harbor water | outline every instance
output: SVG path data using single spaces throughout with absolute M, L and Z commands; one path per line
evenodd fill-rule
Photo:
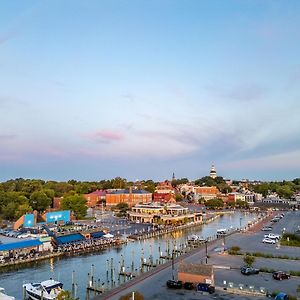
M 151 261 L 155 264 L 159 262 L 160 255 L 166 255 L 174 250 L 179 250 L 185 247 L 188 236 L 194 234 L 204 238 L 210 237 L 216 235 L 216 231 L 221 228 L 234 229 L 247 226 L 248 222 L 254 220 L 257 216 L 257 214 L 237 212 L 233 214 L 225 214 L 210 223 L 158 237 L 139 241 L 133 241 L 116 248 L 110 248 L 91 254 L 83 254 L 71 257 L 67 257 L 51 259 L 35 263 L 25 266 L 20 266 L 7 270 L 0 270 L 0 287 L 5 288 L 7 294 L 13 296 L 19 300 L 23 299 L 23 295 L 22 284 L 26 282 L 39 282 L 51 278 L 61 281 L 64 285 L 64 289 L 72 291 L 72 277 L 75 284 L 77 297 L 81 300 L 86 299 L 86 289 L 88 282 L 88 273 L 92 275 L 99 286 L 109 288 L 116 286 L 124 282 L 125 278 L 118 278 L 118 274 L 121 268 L 126 273 L 133 273 L 137 275 L 141 272 L 141 261 L 146 262 Z M 164 261 L 160 260 L 161 264 Z M 89 299 L 93 298 L 91 295 Z

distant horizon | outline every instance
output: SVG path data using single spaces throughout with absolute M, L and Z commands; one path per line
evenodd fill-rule
M 46 181 L 67 182 L 73 180 L 80 182 L 99 182 L 103 180 L 111 180 L 116 178 L 119 177 L 123 179 L 126 179 L 127 182 L 134 182 L 152 180 L 155 182 L 162 182 L 167 180 L 172 181 L 172 173 L 170 177 L 171 178 L 158 179 L 148 178 L 132 179 L 120 176 L 116 176 L 112 178 L 108 178 L 92 179 L 88 180 L 84 179 L 75 179 L 77 178 L 64 179 L 58 180 L 60 179 L 52 179 L 54 178 L 48 179 L 35 177 L 31 178 L 18 177 L 6 179 L 0 179 L 0 183 L 6 182 L 10 180 L 22 179 L 27 180 L 42 180 L 48 182 Z M 287 179 L 286 178 L 279 180 L 266 180 L 260 179 L 240 178 L 241 179 L 224 177 L 221 175 L 216 175 L 221 177 L 225 180 L 239 181 L 246 180 L 250 181 L 271 182 L 275 182 L 292 181 L 298 178 L 300 178 L 300 176 Z M 190 178 L 185 176 L 181 177 L 177 177 L 174 179 L 181 179 L 186 178 L 191 182 L 204 177 L 210 175 L 205 175 L 192 179 Z
M 115 178 L 117 174 L 124 178 L 151 178 L 155 180 L 171 177 L 173 171 L 177 177 L 199 178 L 208 174 L 211 164 L 216 164 L 217 172 L 225 178 L 258 178 L 263 181 L 280 181 L 300 177 L 300 107 L 299 103 L 300 87 L 300 0 L 281 1 L 199 0 L 147 1 L 143 0 L 121 1 L 74 0 L 66 1 L 15 0 L 0 2 L 0 180 L 22 177 L 29 178 L 55 178 L 60 181 L 74 178 L 87 181 L 97 178 Z

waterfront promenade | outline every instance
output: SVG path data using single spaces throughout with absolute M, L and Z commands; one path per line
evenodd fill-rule
M 239 292 L 239 286 L 253 286 L 256 292 L 249 296 L 243 296 L 243 299 L 256 299 L 256 295 L 260 295 L 260 289 L 271 292 L 279 289 L 296 296 L 299 281 L 299 277 L 293 277 L 289 280 L 284 282 L 278 282 L 272 279 L 272 274 L 267 273 L 263 273 L 253 276 L 242 276 L 239 270 L 243 262 L 243 256 L 230 256 L 225 253 L 214 252 L 214 250 L 223 246 L 223 241 L 219 239 L 209 243 L 208 247 L 209 259 L 208 263 L 214 265 L 216 278 L 217 292 L 213 297 L 215 299 L 234 299 L 236 296 L 227 292 Z M 94 300 L 107 299 L 116 300 L 125 295 L 133 291 L 137 291 L 144 295 L 145 299 L 173 299 L 194 299 L 194 292 L 182 290 L 178 291 L 167 289 L 165 284 L 168 279 L 172 279 L 172 263 L 169 262 L 164 265 L 157 268 L 146 274 L 102 295 L 97 296 Z M 270 220 L 270 216 L 265 219 L 255 223 L 249 227 L 247 231 L 239 232 L 226 237 L 226 245 L 231 246 L 240 246 L 244 252 L 254 251 L 259 251 L 265 253 L 278 253 L 278 255 L 287 255 L 300 258 L 297 248 L 289 247 L 282 247 L 278 248 L 273 245 L 266 245 L 260 242 L 265 232 L 259 231 L 263 225 Z M 259 268 L 267 266 L 276 269 L 281 269 L 287 271 L 300 269 L 300 260 L 290 260 L 258 258 L 254 266 Z M 174 260 L 175 275 L 177 272 L 178 262 L 184 260 L 190 262 L 198 262 L 205 261 L 206 254 L 204 245 Z M 299 213 L 288 212 L 287 217 L 274 226 L 274 231 L 280 233 L 283 227 L 287 230 L 292 229 L 294 224 L 298 222 Z M 231 290 L 228 288 L 226 293 L 223 289 L 224 282 L 232 281 L 236 288 Z M 206 295 L 202 298 L 200 294 L 197 292 L 197 299 L 208 299 L 212 296 Z M 257 299 L 261 299 L 262 293 Z
M 141 240 L 150 238 L 157 237 L 177 231 L 195 227 L 210 223 L 220 216 L 218 214 L 214 214 L 207 218 L 203 221 L 196 222 L 191 224 L 185 224 L 177 226 L 168 226 L 163 228 L 157 229 L 152 229 L 148 231 L 143 231 L 138 233 L 134 233 L 130 235 L 127 239 L 122 237 L 119 238 L 87 240 L 78 242 L 65 244 L 58 247 L 55 252 L 51 251 L 47 252 L 35 252 L 37 253 L 24 256 L 22 255 L 14 255 L 14 257 L 8 258 L 1 262 L 0 263 L 0 267 L 6 267 L 32 263 L 39 261 L 58 257 L 79 255 L 85 253 L 98 252 L 106 248 L 111 247 L 117 247 L 125 243 L 129 240 Z
M 159 258 L 161 253 L 166 257 L 174 249 L 188 251 L 193 250 L 188 247 L 187 242 L 188 237 L 195 234 L 205 239 L 216 234 L 217 229 L 222 228 L 239 228 L 240 225 L 245 226 L 258 215 L 247 212 L 236 211 L 234 214 L 226 214 L 217 218 L 207 225 L 194 226 L 179 230 L 177 229 L 171 233 L 165 233 L 160 236 L 137 240 L 128 242 L 117 247 L 110 247 L 97 251 L 93 251 L 86 253 L 80 253 L 76 255 L 68 255 L 42 261 L 37 264 L 27 264 L 20 268 L 21 265 L 16 268 L 8 269 L 3 269 L 0 281 L 0 286 L 4 287 L 8 293 L 14 296 L 18 299 L 23 296 L 20 288 L 24 280 L 33 282 L 40 280 L 45 280 L 51 277 L 63 281 L 65 289 L 72 290 L 72 275 L 74 270 L 74 281 L 77 288 L 77 296 L 81 299 L 86 299 L 86 293 L 88 274 L 91 273 L 91 267 L 94 266 L 94 279 L 98 283 L 100 279 L 101 285 L 106 291 L 115 287 L 123 282 L 123 277 L 119 282 L 117 275 L 120 269 L 120 263 L 125 262 L 125 268 L 127 272 L 132 270 L 132 264 L 134 264 L 134 272 L 137 278 L 141 273 L 145 274 L 147 267 L 142 268 L 141 263 L 142 253 L 148 264 L 151 255 L 155 265 L 161 265 L 169 260 Z M 111 261 L 113 258 L 113 280 L 111 280 Z M 147 229 L 143 234 L 148 235 Z M 109 262 L 109 269 L 106 264 Z M 128 234 L 128 227 L 126 231 Z M 109 276 L 107 275 L 109 270 Z

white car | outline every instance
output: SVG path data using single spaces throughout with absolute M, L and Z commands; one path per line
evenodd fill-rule
M 273 239 L 267 238 L 265 238 L 261 241 L 264 243 L 270 244 L 274 244 L 277 242 Z
M 19 235 L 18 234 L 17 238 L 22 239 L 23 238 L 27 238 L 31 237 L 31 234 L 29 233 L 24 233 Z
M 270 234 L 266 234 L 265 233 L 264 238 L 275 239 L 279 240 L 281 237 L 281 236 L 277 234 L 269 233 Z

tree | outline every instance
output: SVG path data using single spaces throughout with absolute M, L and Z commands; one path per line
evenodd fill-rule
M 15 213 L 16 220 L 17 219 L 19 218 L 26 213 L 34 211 L 33 210 L 31 206 L 30 206 L 28 202 L 23 204 L 20 204 L 18 207 Z
M 58 296 L 56 299 L 59 300 L 76 300 L 76 299 L 71 297 L 71 293 L 68 291 L 62 291 Z
M 175 187 L 179 185 L 188 183 L 190 181 L 186 178 L 182 178 L 180 179 L 176 179 L 172 180 L 171 184 L 172 184 L 173 187 Z
M 127 214 L 128 209 L 129 211 L 129 207 L 127 203 L 120 203 L 116 205 L 115 208 L 115 209 L 119 211 L 118 212 L 117 216 L 120 217 L 125 217 Z
M 36 191 L 32 193 L 30 197 L 30 204 L 33 209 L 39 211 L 39 212 L 43 211 L 48 208 L 49 208 L 52 203 L 52 199 L 47 196 L 45 192 L 41 191 Z
M 255 260 L 255 257 L 250 255 L 245 255 L 243 259 L 243 260 L 247 266 L 252 266 Z
M 52 201 L 55 196 L 55 191 L 52 189 L 43 189 L 43 192 L 47 195 L 48 199 L 49 197 Z
M 234 208 L 236 205 L 235 201 L 229 201 L 226 203 L 227 207 L 232 208 Z
M 220 199 L 214 198 L 216 199 L 211 199 L 206 201 L 205 204 L 206 207 L 212 209 L 214 209 L 223 208 L 224 204 L 224 202 Z
M 91 192 L 92 191 L 91 184 L 87 182 L 81 182 L 77 184 L 75 188 L 76 193 L 81 194 L 87 194 Z
M 293 194 L 293 190 L 291 189 L 289 185 L 285 184 L 286 185 L 281 186 L 276 189 L 276 191 L 279 197 L 284 198 L 290 199 Z
M 121 210 L 128 210 L 129 208 L 128 204 L 123 202 L 124 203 L 118 203 L 115 207 L 116 209 Z
M 7 205 L 2 208 L 2 212 L 5 219 L 12 220 L 14 220 L 15 216 L 15 213 L 18 207 L 18 204 L 14 202 L 10 202 L 12 203 L 8 203 Z
M 154 184 L 153 180 L 147 180 L 144 184 L 144 189 L 149 192 L 153 194 L 155 190 L 155 182 Z
M 126 179 L 124 179 L 120 177 L 116 177 L 116 178 L 112 180 L 112 187 L 116 189 L 123 189 L 127 187 L 127 184 Z
M 266 197 L 268 195 L 269 187 L 268 183 L 261 183 L 263 184 L 255 185 L 253 188 L 254 192 L 259 193 L 263 195 L 263 197 Z
M 179 202 L 183 200 L 183 196 L 181 194 L 177 193 L 175 197 L 176 197 L 176 202 Z
M 236 207 L 243 208 L 249 208 L 249 206 L 248 202 L 240 200 L 237 200 L 235 204 Z
M 68 196 L 62 199 L 61 206 L 62 209 L 67 210 L 72 210 L 75 215 L 77 219 L 81 219 L 85 217 L 87 212 L 87 204 L 86 206 L 87 201 L 83 196 L 79 195 L 71 195 L 73 196 Z

